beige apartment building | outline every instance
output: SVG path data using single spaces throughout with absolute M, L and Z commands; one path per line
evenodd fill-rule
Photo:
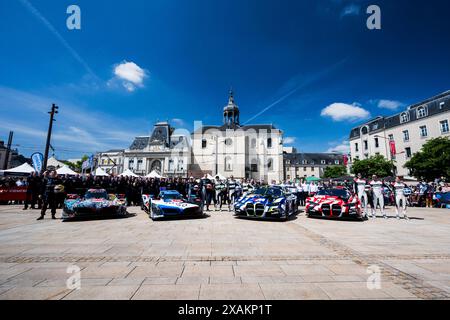
M 375 118 L 352 129 L 350 135 L 350 151 L 351 153 L 350 164 L 356 159 L 364 159 L 376 155 L 382 155 L 389 160 L 393 160 L 396 168 L 396 174 L 407 178 L 411 178 L 408 169 L 404 167 L 405 163 L 411 158 L 413 154 L 421 150 L 423 144 L 433 138 L 442 137 L 450 137 L 449 125 L 450 119 L 450 90 L 443 93 L 410 106 L 398 113 L 388 117 L 380 116 Z

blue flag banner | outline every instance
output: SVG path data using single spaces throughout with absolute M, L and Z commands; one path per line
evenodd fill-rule
M 33 153 L 31 156 L 33 166 L 36 172 L 41 172 L 43 165 L 43 163 L 44 157 L 42 153 L 36 152 L 37 153 Z

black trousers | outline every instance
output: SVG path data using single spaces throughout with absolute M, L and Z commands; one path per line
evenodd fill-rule
M 55 196 L 55 194 L 50 194 L 46 196 L 45 195 L 41 213 L 41 215 L 44 216 L 48 208 L 52 211 L 51 212 L 52 216 L 56 214 L 57 204 L 57 200 Z

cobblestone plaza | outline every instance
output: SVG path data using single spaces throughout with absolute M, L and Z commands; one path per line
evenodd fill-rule
M 154 222 L 137 207 L 129 208 L 130 216 L 126 218 L 69 222 L 47 218 L 42 222 L 35 221 L 37 210 L 22 211 L 20 206 L 0 206 L 0 299 L 270 299 L 448 299 L 450 295 L 450 226 L 447 209 L 409 208 L 410 221 L 395 219 L 394 208 L 388 208 L 389 219 L 379 219 L 360 222 L 309 219 L 302 213 L 286 222 L 235 219 L 230 212 L 210 212 L 208 217 L 201 219 L 160 221 Z M 67 272 L 69 267 L 74 265 L 80 268 L 81 289 L 68 289 L 66 283 L 71 274 Z M 369 288 L 368 280 L 374 267 L 380 270 L 380 288 Z

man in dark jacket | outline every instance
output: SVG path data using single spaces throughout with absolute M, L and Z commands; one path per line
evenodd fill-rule
M 57 203 L 55 193 L 55 187 L 57 183 L 56 176 L 56 171 L 51 171 L 48 176 L 48 177 L 44 179 L 43 186 L 43 191 L 42 195 L 43 201 L 43 206 L 41 212 L 41 216 L 36 220 L 41 220 L 44 218 L 47 208 L 50 208 L 52 216 L 52 219 L 56 219 L 55 214 L 56 216 L 56 209 Z

